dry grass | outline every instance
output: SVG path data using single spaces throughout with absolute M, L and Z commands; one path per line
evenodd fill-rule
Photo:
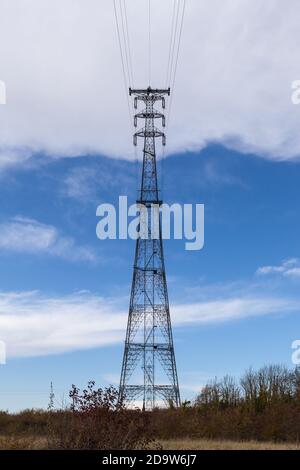
M 33 436 L 0 436 L 0 450 L 39 450 L 47 448 L 47 440 L 45 437 Z
M 162 445 L 164 450 L 263 450 L 300 450 L 300 446 L 295 443 L 281 443 L 263 442 L 253 441 L 243 442 L 239 442 L 216 440 L 209 440 L 201 439 L 197 440 L 191 439 L 179 439 L 177 440 L 171 440 L 159 441 Z
M 261 442 L 254 441 L 242 442 L 225 441 L 220 440 L 190 439 L 179 439 L 177 440 L 165 440 L 160 442 L 164 450 L 262 450 L 300 450 L 300 446 L 295 443 L 283 443 Z M 0 450 L 38 450 L 47 449 L 47 440 L 45 437 L 31 436 L 24 437 L 20 436 L 0 436 Z

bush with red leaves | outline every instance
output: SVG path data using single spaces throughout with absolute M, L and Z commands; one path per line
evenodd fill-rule
M 56 412 L 52 413 L 49 421 L 48 446 L 53 449 L 99 449 L 104 450 L 127 449 L 147 449 L 154 444 L 153 432 L 148 414 L 138 410 L 128 410 L 119 402 L 117 389 L 111 386 L 104 389 L 95 387 L 95 382 L 90 381 L 86 389 L 82 391 L 73 385 L 69 395 L 72 401 L 70 411 Z

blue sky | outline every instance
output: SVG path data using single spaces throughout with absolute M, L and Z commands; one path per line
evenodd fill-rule
M 96 208 L 102 201 L 114 203 L 120 194 L 128 194 L 130 202 L 135 200 L 138 171 L 137 164 L 98 156 L 49 160 L 40 155 L 33 164 L 1 174 L 0 265 L 2 329 L 7 340 L 8 363 L 0 368 L 1 378 L 0 407 L 6 409 L 47 406 L 51 380 L 59 403 L 73 382 L 81 387 L 88 379 L 95 379 L 100 386 L 116 382 L 120 372 L 134 250 L 134 241 L 101 241 L 96 238 Z M 267 363 L 283 363 L 291 367 L 291 342 L 299 337 L 299 314 L 300 308 L 298 259 L 300 227 L 298 212 L 300 193 L 300 165 L 296 162 L 274 162 L 251 155 L 241 154 L 213 144 L 201 152 L 178 155 L 166 159 L 159 167 L 163 172 L 163 195 L 166 202 L 205 203 L 205 247 L 199 252 L 184 251 L 184 241 L 165 241 L 165 254 L 178 369 L 183 398 L 192 398 L 206 380 L 226 374 L 238 376 L 249 366 L 259 367 Z
M 72 382 L 81 387 L 91 378 L 101 385 L 118 382 L 122 358 L 134 253 L 134 241 L 101 241 L 96 238 L 96 208 L 101 203 L 117 203 L 119 195 L 128 195 L 130 203 L 135 201 L 139 174 L 132 146 L 132 134 L 124 90 L 132 83 L 124 83 L 112 0 L 51 0 L 0 0 L 0 79 L 6 84 L 6 106 L 0 106 L 0 338 L 7 346 L 7 364 L 0 367 L 0 408 L 13 410 L 29 407 L 47 406 L 51 380 L 58 404 L 66 397 Z M 267 363 L 283 363 L 291 367 L 292 342 L 300 337 L 299 324 L 300 300 L 299 206 L 300 192 L 300 107 L 292 104 L 292 83 L 299 78 L 300 0 L 290 0 L 282 8 L 282 0 L 263 1 L 259 0 L 188 0 L 186 10 L 172 108 L 168 124 L 166 158 L 159 166 L 164 201 L 171 203 L 205 203 L 205 247 L 199 252 L 185 251 L 183 241 L 165 241 L 165 255 L 179 377 L 183 398 L 192 398 L 208 379 L 225 374 L 239 375 L 249 366 L 259 367 Z M 134 85 L 144 87 L 148 82 L 148 67 L 150 62 L 152 86 L 163 86 L 167 79 L 173 0 L 152 0 L 151 58 L 145 52 L 148 48 L 148 0 L 126 0 Z

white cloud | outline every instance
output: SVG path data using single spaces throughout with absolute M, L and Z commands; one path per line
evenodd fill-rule
M 43 151 L 50 155 L 70 156 L 99 152 L 108 156 L 130 158 L 133 154 L 114 19 L 112 0 L 44 0 L 40 2 L 33 0 L 0 0 L 0 41 L 1 79 L 5 80 L 7 88 L 7 105 L 1 107 L 0 166 L 7 168 L 10 154 L 12 163 L 19 165 L 28 158 L 28 150 L 34 152 Z M 169 152 L 199 149 L 211 141 L 221 142 L 230 147 L 265 155 L 274 159 L 290 159 L 300 155 L 300 136 L 299 131 L 300 107 L 291 104 L 291 82 L 299 77 L 299 52 L 300 32 L 298 23 L 300 4 L 298 0 L 281 1 L 243 0 L 188 0 L 171 126 L 169 130 Z M 152 23 L 153 27 L 152 48 L 152 85 L 157 86 L 164 85 L 172 10 L 172 0 L 152 0 Z M 129 24 L 136 86 L 147 86 L 147 58 L 145 53 L 147 38 L 146 0 L 127 0 Z
M 300 277 L 300 259 L 296 258 L 290 258 L 290 259 L 283 261 L 281 265 L 273 266 L 265 266 L 261 267 L 257 270 L 257 274 L 262 275 L 280 274 L 280 275 L 288 277 Z
M 124 338 L 127 318 L 127 308 L 124 304 L 123 299 L 113 299 L 100 297 L 87 292 L 81 292 L 64 296 L 47 296 L 35 291 L 33 292 L 0 292 L 0 340 L 6 341 L 8 358 L 13 357 L 23 357 L 62 353 L 82 349 L 100 347 L 123 342 Z M 279 313 L 284 314 L 300 310 L 300 300 L 285 298 L 246 298 L 227 298 L 217 301 L 208 301 L 186 304 L 179 304 L 171 306 L 172 323 L 175 328 L 190 325 L 219 323 L 252 317 Z M 111 380 L 111 376 L 106 379 Z
M 81 167 L 72 168 L 64 179 L 62 186 L 62 195 L 73 198 L 79 201 L 90 201 L 95 202 L 100 191 L 106 190 L 107 191 L 117 188 L 122 188 L 122 193 L 126 194 L 136 183 L 134 175 L 127 172 L 116 172 L 110 166 L 110 171 L 105 170 L 105 163 L 101 162 L 101 163 L 95 161 L 92 167 L 80 166 Z
M 32 155 L 32 151 L 27 148 L 14 148 L 13 146 L 4 148 L 0 148 L 0 172 L 16 166 L 22 165 L 23 166 L 29 162 Z
M 0 82 L 0 105 L 5 105 L 6 101 L 6 88 L 5 84 L 1 79 Z
M 71 351 L 78 349 L 83 349 L 111 344 L 123 340 L 126 316 L 117 311 L 113 301 L 92 295 L 85 292 L 63 297 L 46 297 L 37 292 L 10 292 L 8 293 L 0 293 L 0 328 L 1 340 L 6 342 L 8 357 L 23 356 L 34 356 Z
M 96 192 L 96 182 L 99 186 L 99 181 L 97 177 L 96 172 L 91 168 L 75 168 L 68 174 L 64 181 L 63 187 L 64 189 L 64 195 L 73 198 L 81 200 L 88 200 L 95 196 Z
M 294 299 L 275 297 L 246 297 L 233 297 L 215 301 L 205 301 L 197 303 L 175 305 L 172 310 L 173 321 L 178 324 L 204 324 L 219 323 L 229 321 L 237 320 L 250 317 L 280 313 L 284 314 L 293 311 L 299 311 L 300 307 L 300 301 Z
M 96 261 L 96 256 L 92 250 L 87 247 L 77 245 L 72 237 L 68 237 L 62 236 L 54 226 L 44 224 L 32 219 L 16 216 L 8 221 L 0 224 L 0 251 L 11 251 L 35 254 L 46 254 L 76 261 Z

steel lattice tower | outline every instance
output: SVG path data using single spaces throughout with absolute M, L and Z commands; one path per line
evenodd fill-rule
M 155 139 L 160 137 L 165 146 L 165 134 L 154 125 L 155 119 L 161 119 L 163 128 L 165 124 L 165 116 L 154 108 L 154 104 L 159 101 L 165 109 L 165 95 L 170 95 L 170 89 L 129 89 L 129 94 L 134 96 L 134 106 L 137 110 L 139 100 L 146 107 L 134 116 L 134 125 L 137 126 L 138 119 L 144 119 L 144 127 L 134 134 L 134 142 L 136 146 L 138 136 L 144 139 L 142 178 L 141 186 L 137 203 L 144 206 L 144 217 L 140 215 L 139 236 L 136 242 L 136 247 L 129 312 L 119 392 L 119 398 L 129 404 L 137 400 L 143 400 L 143 410 L 151 410 L 161 401 L 174 406 L 180 406 L 180 397 L 172 334 L 163 250 L 161 227 L 161 216 L 157 217 L 156 237 L 154 233 L 155 229 L 151 222 L 153 218 L 153 207 L 159 208 L 162 202 L 159 198 L 157 178 Z M 134 379 L 134 373 L 138 370 L 142 370 L 143 384 L 139 378 Z

